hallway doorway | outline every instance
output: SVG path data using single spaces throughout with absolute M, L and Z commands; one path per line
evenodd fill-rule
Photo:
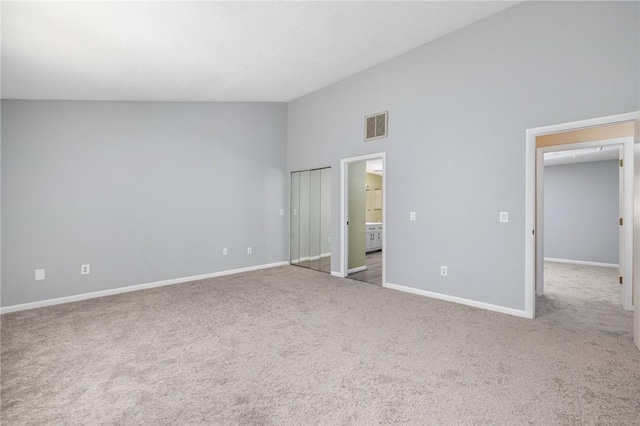
M 576 280 L 585 282 L 585 291 L 592 290 L 591 299 L 597 302 L 599 288 L 603 302 L 608 301 L 612 292 L 617 294 L 614 305 L 616 310 L 624 307 L 625 289 L 621 282 L 624 274 L 625 238 L 623 223 L 624 213 L 623 146 L 624 138 L 592 141 L 598 146 L 562 150 L 555 146 L 543 155 L 544 175 L 538 190 L 542 193 L 542 219 L 538 225 L 543 236 L 543 275 L 542 286 L 538 288 L 538 298 L 546 293 L 550 276 L 556 289 L 564 285 L 571 287 Z M 548 275 L 548 267 L 561 274 Z M 631 138 L 626 138 L 627 142 L 632 143 Z M 589 270 L 593 272 L 593 276 L 588 275 Z M 571 277 L 572 270 L 577 276 Z
M 640 253 L 633 251 L 640 241 L 640 214 L 632 208 L 640 198 L 640 186 L 633 184 L 640 179 L 640 168 L 634 166 L 640 163 L 640 111 L 626 114 L 597 118 L 530 129 L 526 130 L 526 178 L 525 233 L 526 237 L 525 252 L 525 307 L 526 317 L 536 318 L 536 296 L 544 296 L 545 247 L 544 232 L 544 152 L 589 148 L 605 145 L 603 139 L 610 144 L 622 144 L 620 166 L 624 167 L 621 173 L 623 184 L 622 201 L 622 214 L 619 219 L 620 235 L 619 277 L 622 305 L 626 310 L 636 308 L 632 317 L 633 341 L 640 348 L 640 300 L 640 275 L 632 273 L 640 268 Z M 541 297 L 539 301 L 542 314 L 546 300 Z M 620 312 L 626 315 L 622 308 L 611 312 Z

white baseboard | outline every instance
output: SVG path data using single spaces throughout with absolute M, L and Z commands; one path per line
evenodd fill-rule
M 461 304 L 483 309 L 524 318 L 528 318 L 524 310 L 519 310 L 472 300 L 428 291 L 389 283 L 385 283 L 384 287 L 405 292 L 428 297 L 442 300 Z
M 564 259 L 550 258 L 545 257 L 543 261 L 550 262 L 558 263 L 575 264 L 581 265 L 596 266 L 614 268 L 619 268 L 618 264 L 595 262 L 575 260 Z
M 331 271 L 331 275 L 335 277 L 344 278 L 344 275 L 342 273 L 334 271 Z
M 367 269 L 366 265 L 363 266 L 359 267 L 357 267 L 352 269 L 348 269 L 347 274 L 347 275 L 350 274 L 359 272 L 363 271 Z
M 205 274 L 141 284 L 99 291 L 64 297 L 10 306 L 0 308 L 0 314 L 20 311 L 61 304 L 124 293 L 158 287 L 200 280 L 228 275 L 280 266 L 287 265 L 287 261 L 268 264 L 259 265 Z

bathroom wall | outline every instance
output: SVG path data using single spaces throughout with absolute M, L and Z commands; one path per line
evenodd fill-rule
M 366 185 L 369 185 L 365 190 L 365 197 L 369 198 L 366 204 L 367 207 L 366 212 L 366 222 L 383 222 L 383 213 L 382 209 L 374 209 L 374 189 L 382 189 L 382 176 L 375 174 L 370 173 L 366 173 Z M 370 191 L 366 191 L 367 188 Z

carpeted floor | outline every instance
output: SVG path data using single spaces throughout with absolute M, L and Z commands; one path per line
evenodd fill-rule
M 575 330 L 582 330 L 588 328 L 595 328 L 601 331 L 617 334 L 633 339 L 633 313 L 622 311 L 620 294 L 621 286 L 618 280 L 619 274 L 616 268 L 599 267 L 549 262 L 545 262 L 544 268 L 545 276 L 545 294 L 537 299 L 537 316 L 553 323 L 557 323 Z
M 573 309 L 596 306 L 590 300 L 567 303 L 549 282 L 546 296 L 538 300 L 540 318 L 528 320 L 404 293 L 297 267 L 287 266 L 5 315 L 1 316 L 2 424 L 166 425 L 237 424 L 282 425 L 460 424 L 541 425 L 580 424 L 640 424 L 640 353 L 631 340 L 631 315 L 612 306 L 579 315 Z

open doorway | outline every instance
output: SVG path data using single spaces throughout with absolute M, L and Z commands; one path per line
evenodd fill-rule
M 571 130 L 538 137 L 536 141 L 537 160 L 536 175 L 536 228 L 537 232 L 536 247 L 536 295 L 541 296 L 544 292 L 544 258 L 556 258 L 552 255 L 548 257 L 546 251 L 545 224 L 545 157 L 547 165 L 552 161 L 561 161 L 556 157 L 563 157 L 568 160 L 587 160 L 606 156 L 610 149 L 621 165 L 626 157 L 633 158 L 633 123 L 623 123 L 595 127 L 591 129 Z M 618 177 L 619 186 L 610 189 L 619 201 L 612 203 L 611 208 L 619 210 L 618 217 L 612 220 L 618 229 L 618 269 L 620 280 L 620 302 L 625 309 L 630 310 L 632 306 L 632 281 L 632 252 L 633 230 L 632 226 L 633 210 L 633 161 L 627 161 L 626 166 L 622 167 Z M 586 244 L 595 245 L 595 239 L 582 235 L 576 231 L 573 238 L 582 238 L 582 256 L 595 256 L 596 248 L 590 248 L 593 252 L 588 254 Z M 581 229 L 581 232 L 598 232 L 605 224 L 591 223 L 592 229 Z M 579 221 L 591 213 L 585 211 L 575 212 L 572 221 Z M 591 178 L 583 173 L 582 180 Z M 576 198 L 576 193 L 564 195 Z M 586 261 L 590 259 L 575 259 Z M 601 263 L 615 263 L 613 262 L 597 262 Z M 624 217 L 628 218 L 625 224 Z M 592 208 L 596 205 L 591 203 Z
M 384 219 L 386 202 L 385 173 L 385 154 L 381 153 L 341 160 L 341 216 L 342 220 L 341 237 L 342 252 L 341 265 L 341 272 L 342 276 L 376 285 L 385 286 L 386 230 Z
M 349 190 L 348 211 L 351 238 L 349 238 L 348 259 L 348 278 L 376 285 L 382 286 L 382 269 L 383 241 L 382 237 L 384 229 L 383 217 L 384 213 L 382 206 L 383 182 L 383 170 L 382 159 L 378 158 L 349 164 Z M 360 232 L 354 233 L 354 227 L 362 228 L 362 219 L 364 215 L 364 234 L 360 237 Z M 362 188 L 362 173 L 364 167 L 364 188 Z M 364 201 L 362 197 L 364 193 Z
M 621 305 L 628 309 L 640 306 L 640 274 L 633 274 L 634 270 L 640 270 L 640 251 L 634 251 L 634 247 L 640 243 L 640 209 L 634 209 L 634 205 L 640 204 L 640 185 L 633 183 L 640 181 L 640 170 L 636 166 L 640 160 L 640 112 L 619 115 L 548 126 L 527 130 L 526 147 L 526 191 L 525 230 L 526 235 L 525 256 L 525 308 L 526 316 L 532 318 L 536 317 L 536 296 L 544 295 L 544 262 L 545 258 L 544 221 L 544 152 L 556 152 L 617 144 L 623 147 L 619 152 L 623 164 L 622 173 L 622 214 L 620 218 L 620 242 L 619 275 L 622 281 L 621 290 Z M 640 309 L 635 309 L 632 320 L 633 328 L 633 339 L 640 349 Z M 620 308 L 618 312 L 628 315 Z
M 594 321 L 609 331 L 632 335 L 632 313 L 623 312 L 623 308 L 630 309 L 632 303 L 625 303 L 625 289 L 621 279 L 624 273 L 625 238 L 622 218 L 626 216 L 624 210 L 624 170 L 622 166 L 624 155 L 624 142 L 632 143 L 631 137 L 593 141 L 597 146 L 574 149 L 569 145 L 540 148 L 543 152 L 543 171 L 538 189 L 542 200 L 542 219 L 539 225 L 543 239 L 542 285 L 538 288 L 537 315 L 547 317 L 559 322 L 588 325 Z

